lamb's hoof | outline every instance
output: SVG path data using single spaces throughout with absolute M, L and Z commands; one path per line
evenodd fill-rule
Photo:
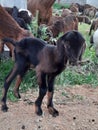
M 35 106 L 35 113 L 39 116 L 41 116 L 43 113 L 41 108 L 36 105 Z
M 19 92 L 15 92 L 14 90 L 14 96 L 17 98 L 21 98 L 21 94 L 20 96 Z
M 3 112 L 7 112 L 8 110 L 8 109 L 7 105 L 2 105 L 1 109 Z
M 54 117 L 59 116 L 59 112 L 54 108 L 52 107 L 48 107 L 48 110 L 50 114 Z

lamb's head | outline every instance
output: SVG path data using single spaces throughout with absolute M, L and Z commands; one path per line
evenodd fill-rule
M 19 9 L 18 16 L 19 17 L 24 19 L 25 23 L 30 24 L 32 20 L 32 15 L 30 11 L 25 9 Z
M 83 49 L 86 44 L 85 45 L 85 40 L 82 35 L 82 34 L 77 31 L 70 31 L 66 33 L 59 39 L 59 43 L 64 45 L 65 53 L 65 54 L 67 57 L 70 63 L 76 64 L 77 62 L 80 58 L 80 56 L 82 56 L 83 51 L 84 53 Z

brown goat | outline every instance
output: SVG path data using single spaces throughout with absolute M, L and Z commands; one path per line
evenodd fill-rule
M 71 4 L 70 9 L 74 14 L 77 14 L 79 11 L 78 7 L 76 5 L 72 5 Z
M 25 38 L 18 42 L 15 42 L 11 39 L 3 39 L 3 42 L 11 42 L 15 47 L 15 63 L 12 69 L 6 78 L 4 84 L 2 100 L 2 106 L 1 108 L 3 111 L 7 111 L 8 109 L 7 104 L 6 106 L 7 93 L 10 85 L 16 76 L 19 75 L 18 82 L 19 80 L 19 85 L 20 85 L 22 77 L 23 77 L 25 73 L 29 68 L 31 66 L 35 68 L 36 72 L 37 79 L 39 87 L 39 95 L 35 102 L 35 111 L 37 115 L 42 115 L 42 109 L 41 107 L 43 99 L 47 92 L 48 98 L 47 106 L 49 113 L 53 116 L 58 116 L 59 114 L 59 112 L 54 108 L 53 101 L 54 85 L 54 81 L 57 75 L 61 73 L 64 69 L 65 68 L 68 61 L 75 63 L 79 60 L 80 54 L 82 57 L 82 52 L 85 41 L 82 35 L 77 31 L 69 31 L 59 38 L 56 46 L 47 44 L 46 42 L 37 38 Z M 17 90 L 19 90 L 19 86 L 18 85 Z M 16 92 L 19 94 L 19 91 Z
M 48 26 L 54 25 L 53 24 L 57 21 L 58 21 L 62 19 L 62 17 L 60 16 L 53 15 L 50 19 L 50 20 L 48 24 Z
M 92 7 L 84 9 L 84 15 L 91 17 L 89 18 L 94 18 L 96 12 L 96 8 L 92 6 Z
M 35 16 L 37 9 L 39 11 L 38 20 L 38 25 L 43 24 L 48 24 L 50 19 L 52 15 L 52 7 L 53 3 L 57 0 L 29 0 L 27 1 L 27 5 L 28 11 L 29 9 L 34 16 Z
M 58 20 L 54 21 L 53 24 L 48 27 L 49 31 L 50 29 L 53 34 L 53 37 L 57 37 L 60 33 L 64 33 L 71 30 L 78 30 L 78 20 L 76 16 L 74 15 L 69 15 L 64 18 L 62 17 L 58 17 Z
M 0 5 L 0 39 L 4 38 L 5 37 L 13 38 L 14 40 L 18 41 L 22 39 L 22 38 L 29 37 L 33 37 L 33 35 L 29 32 L 31 31 L 25 30 L 18 25 L 16 21 L 12 18 L 4 8 Z M 14 58 L 13 49 L 14 51 L 14 46 L 10 44 L 7 44 L 6 42 L 6 44 L 10 50 L 11 53 L 13 58 Z M 4 49 L 4 48 L 3 44 L 0 44 L 0 54 Z
M 91 24 L 91 21 L 89 17 L 84 15 L 80 15 L 82 16 L 77 16 L 78 20 L 78 22 L 82 23 L 82 22 L 87 24 Z
M 61 16 L 64 17 L 68 16 L 68 15 L 72 14 L 72 11 L 69 9 L 63 9 L 61 13 Z

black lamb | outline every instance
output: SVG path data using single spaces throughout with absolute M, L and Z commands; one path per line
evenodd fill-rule
M 54 81 L 57 75 L 61 73 L 65 68 L 68 61 L 75 63 L 79 60 L 79 55 L 80 57 L 84 44 L 85 46 L 85 40 L 81 34 L 77 31 L 69 31 L 59 38 L 56 46 L 47 44 L 47 43 L 37 38 L 25 38 L 18 42 L 15 42 L 11 39 L 7 38 L 3 39 L 3 42 L 11 42 L 15 47 L 15 63 L 12 69 L 6 78 L 4 84 L 2 100 L 2 108 L 0 108 L 4 111 L 7 111 L 8 109 L 7 105 L 6 104 L 7 94 L 9 87 L 13 80 L 17 75 L 17 84 L 19 85 L 16 85 L 16 95 L 20 96 L 19 93 L 19 86 L 23 77 L 25 73 L 31 66 L 35 68 L 37 79 L 37 80 L 39 87 L 39 95 L 35 102 L 35 111 L 37 115 L 42 115 L 42 109 L 41 107 L 43 99 L 47 92 L 48 103 L 47 101 L 47 107 L 50 114 L 52 114 L 52 116 L 57 116 L 60 114 L 59 113 L 54 107 L 53 103 L 54 85 Z

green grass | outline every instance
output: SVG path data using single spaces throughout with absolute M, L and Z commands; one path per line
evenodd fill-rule
M 64 86 L 71 85 L 78 85 L 76 84 L 80 85 L 85 84 L 89 84 L 93 86 L 94 87 L 98 86 L 98 81 L 97 83 L 98 75 L 96 72 L 97 71 L 98 71 L 97 67 L 95 71 L 93 70 L 96 68 L 92 68 L 95 66 L 93 64 L 89 64 L 84 66 L 83 66 L 78 69 L 76 68 L 78 67 L 71 67 L 65 68 L 67 69 L 63 72 L 62 73 L 62 74 L 57 77 L 56 84 Z

